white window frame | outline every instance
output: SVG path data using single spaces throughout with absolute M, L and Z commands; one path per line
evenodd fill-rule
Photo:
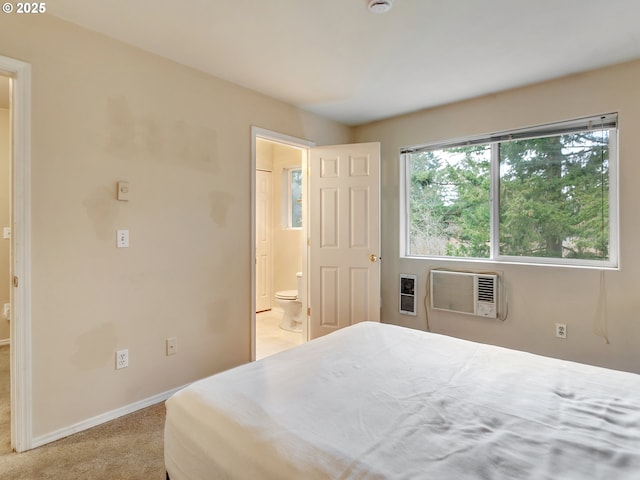
M 441 256 L 410 254 L 409 240 L 410 184 L 410 151 L 416 149 L 438 149 L 486 138 L 504 138 L 514 134 L 531 133 L 530 137 L 541 137 L 535 133 L 549 127 L 555 127 L 565 124 L 570 125 L 575 122 L 584 122 L 585 118 L 573 121 L 565 122 L 495 134 L 464 138 L 400 149 L 400 186 L 400 257 L 411 259 L 492 263 L 507 263 L 531 265 L 542 265 L 614 269 L 620 269 L 619 252 L 619 191 L 618 170 L 619 160 L 618 156 L 619 130 L 618 126 L 609 129 L 609 159 L 608 163 L 609 179 L 609 258 L 605 260 L 597 260 L 566 258 L 535 257 L 500 255 L 499 250 L 499 206 L 499 184 L 500 178 L 499 149 L 494 147 L 501 141 L 487 141 L 483 143 L 492 145 L 491 165 L 490 209 L 491 213 L 490 226 L 490 258 Z M 606 114 L 615 117 L 617 122 L 617 114 Z M 594 122 L 595 129 L 598 123 Z

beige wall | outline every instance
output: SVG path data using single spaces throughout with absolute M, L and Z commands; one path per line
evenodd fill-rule
M 298 149 L 279 144 L 273 144 L 273 151 L 273 225 L 273 292 L 284 290 L 293 290 L 297 288 L 296 279 L 296 273 L 302 270 L 302 258 L 303 236 L 302 229 L 282 229 L 282 190 L 287 187 L 283 183 L 283 169 L 295 166 L 301 166 L 302 158 L 302 151 Z
M 10 117 L 8 109 L 0 109 L 0 340 L 7 339 L 11 336 L 9 332 L 10 326 L 9 321 L 5 319 L 2 313 L 3 304 L 10 302 L 10 240 L 2 238 L 2 227 L 10 227 Z
M 0 54 L 32 64 L 32 264 L 33 434 L 35 438 L 250 360 L 250 276 L 253 247 L 250 243 L 251 125 L 324 144 L 350 141 L 350 129 L 269 98 L 44 15 L 32 16 L 4 15 L 0 32 Z M 130 249 L 115 249 L 115 231 L 120 228 L 130 229 Z M 130 202 L 115 201 L 116 181 L 130 181 Z M 129 368 L 116 371 L 114 365 L 115 350 L 129 349 Z M 178 337 L 178 355 L 165 357 L 165 338 Z
M 356 141 L 382 141 L 382 240 L 383 246 L 382 321 L 425 329 L 425 312 L 421 300 L 417 318 L 398 314 L 397 285 L 400 272 L 419 274 L 419 299 L 424 299 L 426 274 L 430 268 L 443 266 L 462 269 L 503 270 L 509 297 L 509 317 L 504 323 L 475 317 L 432 311 L 429 318 L 433 331 L 460 337 L 587 363 L 640 372 L 640 251 L 638 244 L 640 221 L 637 211 L 640 204 L 640 190 L 637 185 L 640 174 L 640 102 L 640 61 L 622 65 L 412 114 L 356 128 Z M 605 272 L 606 296 L 606 312 L 610 345 L 594 333 L 599 321 L 596 315 L 599 296 L 600 270 L 480 263 L 399 259 L 399 147 L 529 126 L 608 112 L 619 112 L 619 121 L 621 270 Z M 563 340 L 555 338 L 555 322 L 567 323 L 568 338 Z

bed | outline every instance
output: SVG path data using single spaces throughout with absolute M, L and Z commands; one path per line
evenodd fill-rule
M 640 479 L 640 375 L 589 366 L 380 323 L 362 322 L 289 350 L 193 383 L 166 400 L 165 465 L 170 480 L 252 479 L 563 479 Z

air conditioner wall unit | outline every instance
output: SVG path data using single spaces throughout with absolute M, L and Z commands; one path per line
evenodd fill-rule
M 440 310 L 492 318 L 497 318 L 499 310 L 498 299 L 499 274 L 470 273 L 445 270 L 430 270 L 430 290 L 431 308 Z

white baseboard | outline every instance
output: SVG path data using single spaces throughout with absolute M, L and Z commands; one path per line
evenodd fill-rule
M 36 448 L 71 435 L 94 427 L 118 418 L 163 401 L 167 399 L 172 395 L 186 386 L 185 385 L 133 403 L 88 419 L 70 426 L 62 428 L 50 433 L 32 439 L 31 448 Z
M 0 342 L 0 346 L 9 345 L 10 345 L 10 338 L 6 338 L 8 339 L 1 339 Z

